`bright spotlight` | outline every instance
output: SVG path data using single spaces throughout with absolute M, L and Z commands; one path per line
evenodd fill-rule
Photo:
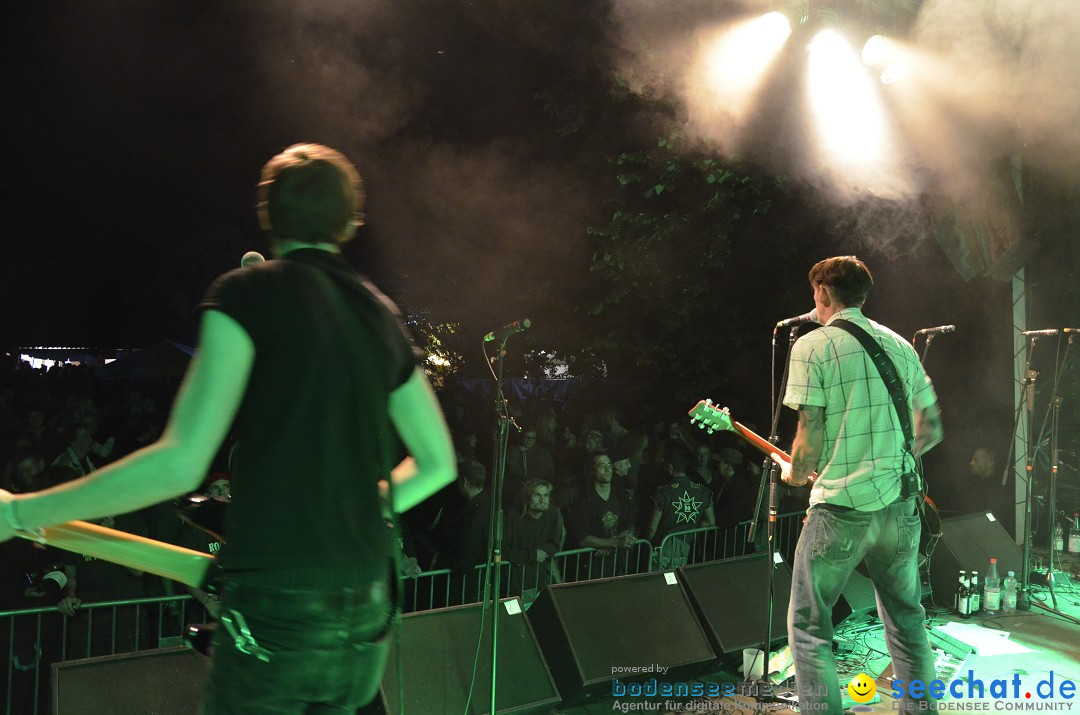
M 746 108 L 766 71 L 792 32 L 790 22 L 784 14 L 779 12 L 772 12 L 737 25 L 719 34 L 717 38 L 711 41 L 705 53 L 706 80 L 710 91 L 730 113 L 739 114 Z
M 809 97 L 817 127 L 822 159 L 827 165 L 857 174 L 872 175 L 888 155 L 888 133 L 884 106 L 874 83 L 863 67 L 853 48 L 836 31 L 826 30 L 816 35 L 809 46 L 808 75 Z
M 883 36 L 879 35 L 872 35 L 865 43 L 862 50 L 862 59 L 864 63 L 870 66 L 874 66 L 882 62 L 885 58 L 887 50 L 887 42 Z

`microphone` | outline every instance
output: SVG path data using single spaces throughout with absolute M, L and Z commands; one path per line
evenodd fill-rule
M 524 331 L 530 328 L 532 322 L 528 319 L 522 319 L 511 323 L 487 334 L 483 337 L 483 342 L 488 342 L 505 339 L 513 335 Z
M 1061 331 L 1057 329 L 1045 329 L 1043 330 L 1034 330 L 1024 331 L 1019 334 L 1022 336 L 1049 336 L 1056 335 Z M 1072 329 L 1066 329 L 1067 332 Z
M 260 253 L 256 251 L 248 251 L 241 257 L 240 267 L 243 268 L 265 262 L 265 257 Z
M 953 325 L 944 325 L 936 327 L 921 329 L 916 332 L 916 335 L 932 335 L 955 332 L 957 326 Z
M 808 322 L 818 323 L 818 318 L 816 308 L 807 313 L 779 321 L 775 324 L 777 328 L 793 326 Z

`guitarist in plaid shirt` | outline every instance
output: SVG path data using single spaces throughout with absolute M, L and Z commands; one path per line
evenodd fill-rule
M 867 266 L 854 256 L 839 256 L 816 263 L 809 274 L 818 322 L 825 326 L 801 336 L 792 349 L 789 381 L 783 402 L 800 416 L 789 463 L 776 455 L 785 483 L 802 487 L 817 473 L 810 497 L 810 508 L 795 554 L 788 619 L 789 641 L 795 662 L 800 702 L 816 712 L 842 713 L 842 705 L 832 648 L 832 610 L 850 573 L 864 560 L 874 584 L 896 675 L 907 683 L 917 678 L 928 684 L 935 676 L 933 655 L 926 636 L 917 561 L 921 529 L 914 490 L 905 487 L 905 478 L 916 472 L 916 458 L 941 441 L 943 433 L 935 392 L 911 345 L 892 330 L 863 316 L 861 308 L 874 282 Z M 881 347 L 898 374 L 908 424 L 915 424 L 910 444 L 890 391 L 867 350 L 856 336 L 835 323 L 842 320 L 852 322 Z M 906 701 L 900 704 L 910 710 L 919 704 Z

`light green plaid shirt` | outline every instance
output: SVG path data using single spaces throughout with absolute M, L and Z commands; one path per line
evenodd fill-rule
M 810 505 L 825 502 L 869 512 L 882 508 L 896 500 L 900 492 L 900 475 L 914 468 L 914 460 L 904 449 L 904 436 L 888 391 L 869 355 L 856 338 L 841 328 L 829 324 L 838 319 L 845 319 L 864 329 L 880 344 L 894 364 L 907 393 L 909 409 L 913 412 L 932 406 L 937 400 L 931 382 L 911 345 L 890 329 L 865 317 L 859 308 L 845 308 L 832 317 L 828 324 L 801 337 L 793 347 L 790 358 L 790 375 L 783 403 L 794 410 L 803 405 L 825 407 L 824 447 L 818 466 L 818 478 L 811 492 Z

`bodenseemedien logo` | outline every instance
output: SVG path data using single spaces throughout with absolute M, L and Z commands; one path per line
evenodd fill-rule
M 1019 673 L 1013 674 L 1011 678 L 994 679 L 988 683 L 975 676 L 973 670 L 969 670 L 966 678 L 953 680 L 947 684 L 941 680 L 933 680 L 928 683 L 916 679 L 908 683 L 894 679 L 892 696 L 896 699 L 893 707 L 899 707 L 899 699 L 907 695 L 916 700 L 922 700 L 928 697 L 939 700 L 948 695 L 951 702 L 939 703 L 937 709 L 1017 711 L 1050 710 L 1072 710 L 1076 692 L 1076 682 L 1055 675 L 1054 671 L 1049 671 L 1048 677 L 1043 678 L 1034 683 L 1024 681 Z M 984 702 L 963 702 L 977 700 Z M 993 702 L 985 702 L 989 697 Z
M 864 673 L 860 673 L 851 680 L 847 687 L 848 693 L 852 700 L 860 704 L 849 708 L 854 712 L 869 712 L 873 709 L 865 705 L 873 700 L 876 694 L 876 683 Z

